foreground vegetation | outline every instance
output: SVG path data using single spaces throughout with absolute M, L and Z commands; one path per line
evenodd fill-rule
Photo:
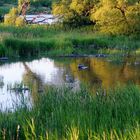
M 0 4 L 2 5 L 0 9 L 0 15 L 6 14 L 9 9 L 11 9 L 8 15 L 5 23 L 8 27 L 3 24 L 0 25 L 0 57 L 26 57 L 48 55 L 75 55 L 104 53 L 109 54 L 125 54 L 129 55 L 132 53 L 136 54 L 140 52 L 140 42 L 139 37 L 140 29 L 139 25 L 140 19 L 139 17 L 140 13 L 140 4 L 138 0 L 134 1 L 114 1 L 108 0 L 102 1 L 80 0 L 82 1 L 74 0 L 70 1 L 64 0 L 60 0 L 53 3 L 53 13 L 64 21 L 59 24 L 50 26 L 26 25 L 25 21 L 23 17 L 21 23 L 20 10 L 24 0 L 19 0 L 18 5 L 16 0 L 11 1 L 16 5 L 16 8 L 11 8 L 11 3 L 8 3 L 8 9 L 3 8 L 8 0 L 3 0 Z M 15 140 L 24 139 L 32 140 L 57 139 L 79 140 L 90 139 L 100 140 L 131 139 L 136 140 L 140 138 L 140 91 L 139 87 L 132 85 L 127 85 L 129 86 L 113 89 L 106 92 L 104 90 L 98 89 L 96 94 L 90 93 L 86 87 L 81 87 L 81 91 L 74 92 L 67 88 L 58 89 L 56 88 L 47 88 L 44 94 L 37 95 L 31 94 L 33 106 L 30 109 L 23 98 L 22 105 L 17 107 L 17 109 L 13 112 L 8 111 L 4 112 L 0 111 L 0 139 L 17 139 Z M 34 6 L 37 7 L 49 5 L 49 9 L 53 1 L 39 0 L 36 1 L 31 1 Z M 35 13 L 32 6 L 30 13 Z M 11 26 L 16 24 L 20 27 Z M 79 27 L 77 28 L 69 28 L 71 27 Z
M 9 3 L 7 0 L 2 0 L 1 5 L 5 5 L 6 3 L 15 5 L 14 8 L 10 8 L 9 13 L 5 13 L 4 20 L 4 24 L 0 25 L 0 56 L 15 56 L 17 57 L 22 56 L 43 55 L 41 54 L 54 55 L 84 54 L 105 53 L 109 54 L 112 53 L 130 54 L 132 51 L 137 53 L 140 52 L 139 48 L 140 44 L 139 37 L 140 39 L 139 18 L 140 4 L 138 0 L 132 1 L 122 1 L 120 0 L 116 1 L 106 0 L 102 1 L 86 0 L 75 0 L 71 1 L 63 0 L 48 0 L 50 1 L 42 0 L 14 0 Z M 33 14 L 37 13 L 32 9 L 43 9 L 44 6 L 50 9 L 49 12 L 50 12 L 52 7 L 52 13 L 58 17 L 58 24 L 49 26 L 26 25 L 25 14 Z M 25 2 L 29 2 L 27 8 L 24 10 L 27 12 L 23 12 L 22 6 Z M 78 29 L 74 28 L 78 26 Z M 16 25 L 17 27 L 13 27 Z M 43 11 L 46 12 L 46 10 Z
M 125 140 L 138 140 L 140 137 L 140 92 L 139 87 L 131 85 L 127 86 L 110 90 L 106 93 L 100 90 L 95 94 L 90 93 L 84 86 L 80 91 L 74 92 L 66 88 L 59 89 L 55 88 L 50 88 L 46 90 L 46 93 L 37 96 L 36 100 L 34 100 L 34 96 L 32 96 L 33 108 L 28 108 L 24 100 L 22 101 L 23 105 L 19 107 L 13 112 L 8 112 L 10 111 L 0 113 L 0 139 L 31 139 L 35 140 L 56 139 L 80 140 L 85 139 L 106 140 L 120 140 L 118 139 Z
M 0 35 L 1 33 L 0 42 L 0 56 L 17 56 L 15 57 L 23 56 L 40 55 L 43 53 L 49 55 L 49 54 L 54 55 L 58 55 L 79 54 L 85 54 L 106 53 L 108 54 L 117 52 L 122 53 L 128 53 L 132 51 L 138 51 L 140 45 L 139 36 L 122 36 L 124 35 L 118 36 L 114 36 L 104 35 L 99 33 L 95 33 L 92 29 L 94 27 L 84 27 L 77 29 L 68 29 L 57 25 L 47 26 L 39 26 L 35 25 L 22 27 L 17 27 L 5 26 L 1 25 L 0 28 Z

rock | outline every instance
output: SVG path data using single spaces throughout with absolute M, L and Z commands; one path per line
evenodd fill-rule
M 108 56 L 104 54 L 96 54 L 95 57 L 103 57 L 103 58 Z
M 69 75 L 65 75 L 65 79 L 67 83 L 73 83 L 74 82 L 74 78 L 73 77 Z
M 140 62 L 134 62 L 134 65 L 139 65 L 140 63 Z
M 1 56 L 0 61 L 7 61 L 8 59 L 8 57 L 2 57 Z

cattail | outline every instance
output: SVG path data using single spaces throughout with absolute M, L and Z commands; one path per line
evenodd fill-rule
M 100 93 L 96 92 L 96 96 L 99 96 L 99 94 Z
M 3 140 L 6 140 L 6 129 L 4 128 L 2 132 L 2 134 Z

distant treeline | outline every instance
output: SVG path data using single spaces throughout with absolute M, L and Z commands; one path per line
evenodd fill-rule
M 30 11 L 28 8 L 28 12 L 27 10 L 28 14 L 30 14 L 39 13 L 47 11 L 49 13 L 51 12 L 52 4 L 52 3 L 58 1 L 56 0 L 0 0 L 0 22 L 4 21 L 3 20 L 4 15 L 5 15 L 6 13 L 7 15 L 11 8 L 12 9 L 14 7 L 16 7 L 20 4 L 18 3 L 23 3 L 25 1 L 29 1 L 30 3 Z
M 96 25 L 96 29 L 102 32 L 114 34 L 121 34 L 140 33 L 140 4 L 139 0 L 59 0 L 59 2 L 57 2 L 53 3 L 53 14 L 58 15 L 63 18 L 63 22 L 72 26 L 76 26 L 88 24 Z
M 139 27 L 140 21 L 140 1 L 138 0 L 87 0 L 27 0 L 30 1 L 30 9 L 29 13 L 41 13 L 46 11 L 51 13 L 51 12 L 58 17 L 59 17 L 60 21 L 64 25 L 71 27 L 83 26 L 88 25 L 95 25 L 94 28 L 95 31 L 99 31 L 104 33 L 115 34 L 128 34 L 126 35 L 133 34 L 140 34 L 140 25 Z M 11 0 L 10 3 L 19 3 L 19 1 L 27 1 L 25 0 Z M 2 0 L 0 3 L 9 3 L 9 0 Z
M 53 2 L 58 0 L 30 0 L 30 1 L 33 7 L 34 6 L 38 6 L 36 7 L 40 6 L 44 6 L 51 7 L 52 3 Z M 5 4 L 13 4 L 18 3 L 18 0 L 1 0 L 0 3 L 0 5 Z
M 17 2 L 17 0 L 0 0 L 0 5 L 3 4 L 7 4 L 5 3 L 10 4 L 8 3 L 12 4 Z

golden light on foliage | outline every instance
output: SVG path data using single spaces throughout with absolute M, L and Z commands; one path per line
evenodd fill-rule
M 93 14 L 91 18 L 92 20 L 96 20 L 97 24 L 100 25 L 100 28 L 102 32 L 108 32 L 113 34 L 130 33 L 135 32 L 139 32 L 140 28 L 138 25 L 140 22 L 140 4 L 136 3 L 139 1 L 133 1 L 115 0 L 103 0 L 101 3 L 101 4 Z
M 12 7 L 14 8 L 10 9 L 9 13 L 4 16 L 4 24 L 7 25 L 12 25 L 21 26 L 25 25 L 25 21 L 24 16 L 20 16 L 21 10 L 22 12 L 22 7 L 25 1 L 26 2 L 30 2 L 30 0 L 18 0 L 18 6 L 16 7 Z
M 20 16 L 16 18 L 15 25 L 19 27 L 22 26 L 26 25 L 26 24 L 25 20 L 23 16 Z
M 78 26 L 79 25 L 88 23 L 93 22 L 100 30 L 102 32 L 113 34 L 127 34 L 140 32 L 140 26 L 138 26 L 140 23 L 140 4 L 138 0 L 103 0 L 99 1 L 95 0 L 74 0 L 70 1 L 64 0 L 60 0 L 60 1 L 54 4 L 53 7 L 53 14 L 58 15 L 59 15 L 63 18 L 64 24 L 66 20 L 68 25 L 73 23 L 73 24 Z
M 128 82 L 126 81 L 133 81 L 136 83 L 140 83 L 139 76 L 140 78 L 139 71 L 138 73 L 139 69 L 135 69 L 129 65 L 128 65 L 130 62 L 133 63 L 136 61 L 132 59 L 133 58 L 126 60 L 126 62 L 124 64 L 120 65 L 116 65 L 104 60 L 96 58 L 92 58 L 94 59 L 81 59 L 77 60 L 70 64 L 70 68 L 74 76 L 75 77 L 87 84 L 90 85 L 91 85 L 91 89 L 92 89 L 96 88 L 93 86 L 97 86 L 102 87 L 105 89 L 111 88 L 115 86 L 115 85 L 119 83 L 123 85 L 124 84 Z M 80 71 L 77 69 L 77 65 L 83 63 L 90 68 L 86 71 Z
M 93 7 L 94 3 L 94 0 L 74 0 L 70 1 L 64 0 L 59 0 L 61 1 L 53 4 L 52 12 L 54 15 L 58 15 L 63 18 L 64 24 L 65 22 L 72 25 L 77 26 L 84 24 L 89 24 L 90 20 L 89 19 L 90 11 Z
M 7 25 L 15 25 L 15 23 L 18 13 L 18 9 L 13 7 L 10 11 L 8 15 L 7 13 L 4 18 L 4 24 Z

